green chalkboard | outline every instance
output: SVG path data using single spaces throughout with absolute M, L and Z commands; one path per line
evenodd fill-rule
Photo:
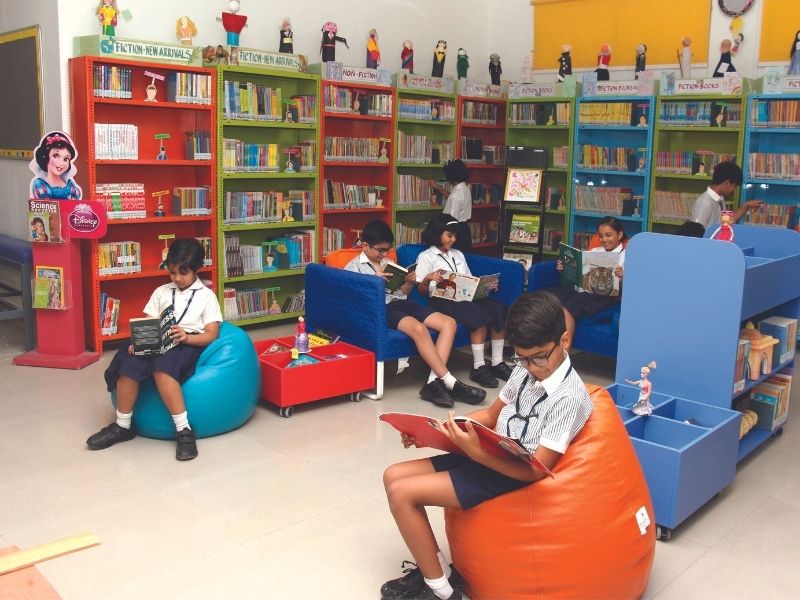
M 0 158 L 31 159 L 35 148 L 44 133 L 41 57 L 40 46 L 40 28 L 36 26 L 0 34 L 0 114 L 4 124 L 0 129 Z

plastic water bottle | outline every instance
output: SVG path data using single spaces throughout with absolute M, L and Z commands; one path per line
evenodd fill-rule
M 306 326 L 303 317 L 299 317 L 295 333 L 295 347 L 298 352 L 309 352 L 309 344 L 308 335 L 306 331 Z

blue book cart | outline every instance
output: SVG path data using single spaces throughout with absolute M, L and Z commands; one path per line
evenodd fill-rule
M 748 380 L 743 390 L 733 392 L 734 375 L 739 331 L 743 323 L 775 315 L 800 319 L 800 235 L 792 230 L 739 225 L 734 227 L 735 243 L 643 232 L 633 238 L 626 253 L 625 278 L 615 384 L 609 387 L 643 466 L 653 500 L 659 539 L 668 539 L 676 527 L 734 480 L 736 464 L 771 437 L 782 432 L 753 429 L 739 441 L 740 413 L 733 408 L 737 399 L 775 372 L 794 363 L 794 356 L 755 381 Z M 658 366 L 650 374 L 654 392 L 650 397 L 655 410 L 651 416 L 636 416 L 629 409 L 638 399 L 639 388 L 625 383 L 625 379 L 638 380 L 641 367 L 654 360 Z

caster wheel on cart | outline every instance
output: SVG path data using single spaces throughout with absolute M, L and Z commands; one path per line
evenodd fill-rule
M 359 392 L 352 392 L 350 396 L 351 401 L 355 402 L 359 402 L 362 400 L 361 393 Z
M 664 541 L 668 541 L 671 539 L 672 531 L 671 529 L 656 524 L 656 540 Z
M 783 428 L 779 428 L 773 432 L 773 437 L 780 437 L 783 433 Z
M 279 409 L 279 414 L 281 417 L 288 418 L 292 417 L 292 416 L 294 412 L 294 408 L 290 406 L 288 407 L 283 407 Z

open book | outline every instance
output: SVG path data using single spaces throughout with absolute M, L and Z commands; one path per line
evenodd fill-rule
M 395 292 L 402 286 L 408 273 L 414 271 L 416 268 L 416 262 L 408 267 L 403 267 L 387 259 L 382 264 L 383 272 L 392 274 L 390 275 L 392 276 L 386 279 L 386 289 L 390 292 Z
M 444 279 L 437 283 L 430 297 L 442 298 L 457 301 L 475 301 L 485 298 L 489 293 L 499 287 L 500 274 L 498 273 L 478 277 L 445 270 L 438 270 Z
M 160 318 L 152 317 L 133 318 L 129 319 L 132 345 L 134 349 L 134 355 L 147 356 L 165 353 L 177 345 L 170 335 L 171 328 L 176 325 L 176 321 L 173 307 L 171 304 L 161 312 Z
M 435 419 L 426 416 L 408 413 L 385 413 L 380 415 L 379 419 L 390 424 L 400 432 L 414 437 L 418 447 L 429 447 L 453 453 L 464 454 L 448 437 L 434 427 Z M 553 473 L 546 467 L 516 439 L 504 436 L 468 417 L 454 417 L 455 422 L 466 432 L 466 421 L 471 422 L 479 438 L 482 447 L 486 452 L 501 458 L 513 457 L 529 463 L 533 468 L 553 478 Z
M 620 253 L 616 252 L 601 252 L 583 251 L 568 245 L 561 243 L 559 247 L 559 257 L 563 266 L 561 273 L 561 284 L 566 287 L 574 286 L 577 291 L 583 291 L 605 296 L 616 296 L 620 295 L 619 278 L 614 275 L 615 268 L 619 265 Z

